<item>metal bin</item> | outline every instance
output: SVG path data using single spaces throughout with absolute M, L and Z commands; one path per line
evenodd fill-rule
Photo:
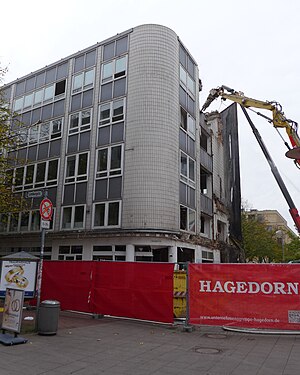
M 45 300 L 41 302 L 38 312 L 38 321 L 37 328 L 38 334 L 43 335 L 55 335 L 57 332 L 59 316 L 60 308 L 60 302 L 59 302 L 55 300 Z

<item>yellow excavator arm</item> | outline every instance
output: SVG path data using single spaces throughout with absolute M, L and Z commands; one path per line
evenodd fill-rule
M 226 86 L 221 86 L 217 88 L 210 90 L 210 93 L 207 99 L 202 108 L 202 112 L 216 99 L 220 96 L 223 100 L 227 99 L 237 103 L 246 108 L 257 108 L 272 111 L 272 119 L 258 112 L 258 114 L 268 120 L 276 128 L 285 128 L 287 134 L 290 140 L 292 148 L 296 147 L 300 147 L 300 139 L 297 132 L 298 124 L 294 121 L 286 118 L 280 104 L 276 102 L 261 101 L 244 96 L 243 92 L 238 92 Z
M 241 105 L 241 108 L 245 115 L 252 129 L 256 139 L 265 156 L 274 177 L 289 207 L 289 210 L 299 234 L 300 234 L 300 216 L 296 207 L 281 177 L 279 172 L 268 151 L 258 131 L 249 116 L 246 109 L 251 107 L 269 110 L 272 112 L 272 119 L 258 112 L 256 113 L 265 118 L 277 128 L 285 128 L 291 142 L 292 148 L 285 142 L 290 151 L 296 151 L 295 164 L 300 167 L 299 149 L 300 151 L 300 140 L 297 131 L 297 123 L 291 120 L 286 119 L 281 106 L 275 102 L 266 102 L 246 97 L 245 97 L 243 93 L 235 91 L 225 86 L 223 86 L 211 90 L 207 99 L 202 108 L 202 112 L 210 105 L 212 101 L 219 97 L 223 99 L 228 99 Z

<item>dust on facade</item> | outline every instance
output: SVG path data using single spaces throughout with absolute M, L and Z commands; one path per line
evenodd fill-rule
M 23 126 L 18 130 L 20 142 L 17 149 L 8 154 L 14 161 L 14 191 L 25 196 L 30 191 L 46 190 L 54 206 L 53 220 L 46 236 L 45 259 L 72 260 L 156 261 L 167 262 L 236 262 L 242 259 L 238 244 L 241 238 L 239 161 L 236 107 L 232 106 L 221 113 L 202 114 L 199 109 L 199 93 L 201 85 L 197 63 L 173 30 L 159 25 L 142 25 L 126 31 L 10 83 L 3 88 L 12 109 L 17 112 Z M 0 256 L 23 250 L 36 255 L 40 253 L 40 198 L 30 198 L 32 210 L 15 214 L 2 215 Z

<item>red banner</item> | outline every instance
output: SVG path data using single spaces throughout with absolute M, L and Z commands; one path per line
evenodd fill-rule
M 42 284 L 41 299 L 50 299 L 59 301 L 62 310 L 72 310 L 84 312 L 92 312 L 90 305 L 90 297 L 92 281 L 92 273 L 93 261 L 45 261 L 43 267 Z
M 171 323 L 173 322 L 173 271 L 174 265 L 170 263 L 148 263 L 77 261 L 45 261 L 43 269 L 42 288 L 41 298 L 59 300 L 62 310 L 70 310 L 125 317 Z
M 295 330 L 300 330 L 300 280 L 300 265 L 283 264 L 189 264 L 189 323 L 194 324 L 216 325 L 255 328 L 265 328 Z
M 96 268 L 94 283 L 93 288 L 94 292 L 93 299 L 94 304 L 93 309 L 103 314 L 126 317 L 170 323 L 173 323 L 173 273 L 174 265 L 170 263 L 109 262 L 99 262 L 95 264 Z

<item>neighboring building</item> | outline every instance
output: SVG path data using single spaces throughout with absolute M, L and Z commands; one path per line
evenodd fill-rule
M 291 243 L 291 238 L 296 236 L 294 232 L 288 227 L 287 222 L 280 214 L 277 210 L 261 210 L 251 209 L 246 211 L 245 210 L 246 215 L 251 218 L 252 216 L 256 220 L 260 222 L 265 224 L 268 230 L 276 232 L 278 231 L 277 236 L 279 240 L 281 235 L 283 232 L 284 236 L 283 237 L 284 243 Z
M 25 127 L 19 131 L 20 143 L 18 150 L 8 153 L 14 161 L 15 192 L 25 195 L 30 191 L 46 190 L 55 207 L 53 220 L 46 236 L 45 258 L 64 260 L 121 260 L 125 261 L 200 262 L 240 261 L 239 250 L 230 244 L 229 233 L 240 234 L 240 217 L 236 210 L 240 201 L 238 155 L 231 145 L 237 145 L 237 131 L 227 135 L 228 129 L 236 129 L 235 107 L 206 118 L 199 111 L 199 91 L 201 87 L 197 64 L 175 33 L 166 27 L 157 25 L 142 25 L 126 31 L 19 79 L 3 87 L 5 94 Z M 2 216 L 0 255 L 23 250 L 38 255 L 40 251 L 40 221 L 39 206 L 41 199 L 31 198 L 32 208 L 29 212 Z M 230 168 L 233 151 L 235 168 Z M 227 130 L 222 129 L 225 122 Z

